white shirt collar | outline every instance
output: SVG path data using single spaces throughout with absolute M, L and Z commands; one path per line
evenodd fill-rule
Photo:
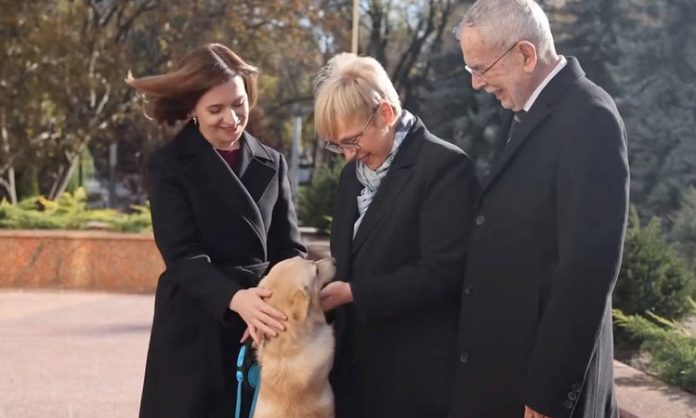
M 553 77 L 557 74 L 566 66 L 567 62 L 566 58 L 561 55 L 559 61 L 552 71 L 548 74 L 546 78 L 541 82 L 533 92 L 523 107 L 524 112 L 528 112 L 540 94 Z

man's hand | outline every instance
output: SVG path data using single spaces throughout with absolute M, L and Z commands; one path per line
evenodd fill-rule
M 352 291 L 349 283 L 341 281 L 335 281 L 326 285 L 320 292 L 320 301 L 322 309 L 326 312 L 334 309 L 339 306 L 353 301 Z
M 536 411 L 525 405 L 525 411 L 524 418 L 551 418 Z

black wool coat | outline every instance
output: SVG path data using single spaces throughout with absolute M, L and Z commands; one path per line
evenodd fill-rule
M 472 163 L 463 151 L 429 133 L 419 119 L 407 135 L 354 237 L 353 227 L 358 215 L 356 198 L 363 186 L 357 180 L 355 162 L 347 163 L 341 175 L 331 233 L 331 253 L 337 260 L 336 280 L 349 281 L 355 301 L 336 310 L 337 351 L 331 377 L 337 405 L 337 418 L 445 418 L 449 405 L 452 380 L 457 357 L 456 342 L 458 308 L 474 200 L 479 190 Z
M 266 146 L 247 133 L 243 134 L 239 176 L 233 172 L 191 122 L 168 144 L 153 154 L 149 167 L 152 184 L 150 199 L 155 239 L 166 265 L 156 290 L 155 309 L 139 416 L 146 418 L 172 418 L 233 417 L 236 391 L 233 368 L 245 324 L 239 316 L 227 308 L 231 298 L 238 290 L 254 286 L 270 265 L 289 257 L 304 256 L 306 251 L 296 225 L 296 217 L 286 176 L 287 166 L 281 154 Z
M 458 345 L 460 351 L 451 418 L 522 418 L 525 404 L 546 415 L 555 418 L 593 418 L 618 417 L 613 388 L 611 295 L 619 271 L 627 217 L 629 176 L 624 125 L 613 101 L 606 92 L 587 79 L 575 58 L 568 56 L 568 63 L 543 90 L 505 147 L 477 202 L 464 283 Z

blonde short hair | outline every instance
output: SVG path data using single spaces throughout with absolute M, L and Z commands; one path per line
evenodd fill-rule
M 341 53 L 330 59 L 317 75 L 314 82 L 315 106 L 315 129 L 319 137 L 323 139 L 332 139 L 337 136 L 337 121 L 367 120 L 380 102 L 385 101 L 391 105 L 397 118 L 401 115 L 402 110 L 399 97 L 383 66 L 373 57 L 358 56 L 352 53 Z

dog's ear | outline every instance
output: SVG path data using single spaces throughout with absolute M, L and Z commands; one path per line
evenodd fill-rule
M 308 314 L 310 302 L 310 298 L 308 290 L 304 288 L 300 288 L 293 291 L 291 299 L 291 303 L 289 315 L 293 320 L 298 321 L 304 321 Z

